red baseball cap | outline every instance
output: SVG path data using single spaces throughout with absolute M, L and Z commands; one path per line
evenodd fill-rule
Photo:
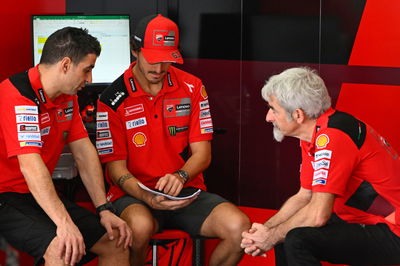
M 134 34 L 134 38 L 141 49 L 141 51 L 147 62 L 152 63 L 169 62 L 183 64 L 183 59 L 178 49 L 179 39 L 179 30 L 177 25 L 171 20 L 159 14 L 148 16 L 139 21 Z

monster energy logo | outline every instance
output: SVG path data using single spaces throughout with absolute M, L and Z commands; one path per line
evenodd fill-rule
M 175 126 L 170 126 L 168 127 L 170 135 L 172 136 L 176 136 L 176 134 L 184 131 L 188 130 L 188 126 L 179 127 Z

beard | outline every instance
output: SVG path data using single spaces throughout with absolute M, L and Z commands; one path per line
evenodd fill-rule
M 285 136 L 284 135 L 276 125 L 274 123 L 273 128 L 273 133 L 274 139 L 278 142 L 282 142 L 282 140 L 283 140 Z

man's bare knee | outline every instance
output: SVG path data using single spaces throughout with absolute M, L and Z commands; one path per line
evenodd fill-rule
M 118 246 L 117 246 L 120 235 L 118 230 L 114 229 L 113 232 L 114 239 L 110 240 L 108 235 L 107 233 L 102 236 L 95 244 L 90 250 L 91 251 L 101 257 L 101 256 L 105 257 L 110 256 L 129 256 L 129 249 L 125 249 L 124 247 L 124 243 L 122 243 Z
M 58 240 L 56 236 L 50 243 L 45 252 L 43 256 L 44 259 L 46 263 L 46 265 L 64 265 L 63 259 L 59 257 L 58 246 Z

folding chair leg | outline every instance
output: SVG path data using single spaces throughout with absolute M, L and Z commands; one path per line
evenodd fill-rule
M 157 245 L 155 244 L 153 244 L 152 249 L 152 264 L 153 266 L 157 266 L 158 265 L 157 256 Z

